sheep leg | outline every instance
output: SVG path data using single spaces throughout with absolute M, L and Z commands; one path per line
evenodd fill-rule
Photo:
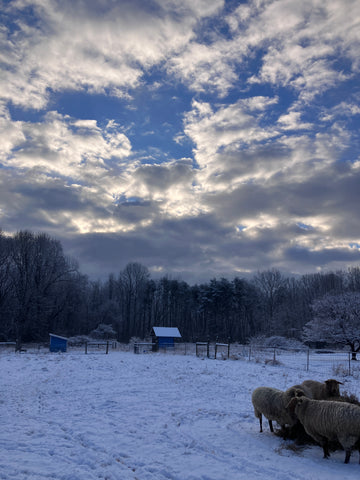
M 262 417 L 261 413 L 259 417 L 260 429 L 260 433 L 264 432 L 263 431 L 262 424 Z
M 287 439 L 289 437 L 289 433 L 290 429 L 288 429 L 287 430 L 286 425 L 281 425 L 281 431 L 284 439 Z
M 273 420 L 268 420 L 271 433 L 272 432 L 274 432 L 272 421 Z
M 305 427 L 305 431 L 321 446 L 322 446 L 324 455 L 323 458 L 326 459 L 330 457 L 330 455 L 328 445 L 328 439 L 325 437 L 320 435 L 315 431 L 307 427 Z
M 330 457 L 329 449 L 328 444 L 327 438 L 326 440 L 325 438 L 322 442 L 323 449 L 324 455 L 324 457 L 322 458 L 326 459 Z
M 357 436 L 338 435 L 338 439 L 339 441 L 346 453 L 345 455 L 345 459 L 344 463 L 349 463 L 350 457 L 351 456 L 352 448 L 356 443 L 358 439 Z M 360 446 L 357 447 L 360 449 Z
M 344 451 L 346 452 L 345 459 L 344 463 L 346 464 L 349 463 L 350 458 L 351 454 L 351 448 L 348 448 Z

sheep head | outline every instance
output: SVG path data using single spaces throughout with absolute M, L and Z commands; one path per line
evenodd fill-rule
M 325 381 L 327 393 L 329 397 L 336 397 L 340 396 L 340 392 L 339 385 L 343 385 L 343 383 L 334 379 L 329 379 Z
M 295 413 L 295 409 L 298 404 L 302 403 L 302 399 L 306 397 L 305 396 L 304 392 L 300 389 L 296 389 L 293 396 L 287 405 L 286 408 L 289 412 L 293 414 Z

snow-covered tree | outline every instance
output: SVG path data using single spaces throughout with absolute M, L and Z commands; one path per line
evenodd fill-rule
M 360 351 L 360 292 L 345 292 L 341 294 L 328 294 L 316 300 L 312 303 L 313 319 L 304 326 L 303 333 L 303 341 L 320 341 L 342 345 L 348 345 L 352 352 L 354 361 L 356 358 L 356 352 Z
M 116 338 L 116 333 L 112 326 L 111 325 L 100 323 L 97 328 L 90 333 L 91 338 L 103 339 L 107 340 Z

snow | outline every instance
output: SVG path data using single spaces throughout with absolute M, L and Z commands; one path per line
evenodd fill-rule
M 354 452 L 348 465 L 344 465 L 344 451 L 335 451 L 327 461 L 322 458 L 322 449 L 318 446 L 296 447 L 293 441 L 286 441 L 270 432 L 265 420 L 263 433 L 259 433 L 259 422 L 254 416 L 251 401 L 251 390 L 262 385 L 284 389 L 307 378 L 323 380 L 334 376 L 322 366 L 320 371 L 306 372 L 301 363 L 297 366 L 271 365 L 241 360 L 217 360 L 186 355 L 156 353 L 136 355 L 131 352 L 111 351 L 107 356 L 103 352 L 85 355 L 83 351 L 53 354 L 46 352 L 17 354 L 10 352 L 0 354 L 1 381 L 0 480 L 40 480 L 44 479 L 67 480 L 225 480 L 257 479 L 298 480 L 347 480 L 359 478 L 358 452 Z M 342 389 L 359 396 L 358 380 L 353 377 L 344 377 Z
M 181 338 L 181 335 L 177 327 L 153 327 L 154 334 L 158 337 L 168 337 Z

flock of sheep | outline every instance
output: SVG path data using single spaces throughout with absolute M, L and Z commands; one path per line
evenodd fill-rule
M 350 403 L 348 398 L 340 395 L 340 387 L 342 383 L 334 379 L 328 379 L 324 383 L 306 379 L 302 384 L 295 385 L 284 391 L 269 387 L 257 387 L 252 394 L 252 401 L 254 412 L 260 423 L 260 432 L 262 432 L 262 415 L 267 418 L 271 432 L 274 432 L 272 421 L 276 421 L 281 427 L 284 432 L 286 428 L 291 428 L 300 423 L 308 435 L 323 447 L 324 458 L 329 458 L 329 442 L 337 441 L 345 451 L 345 463 L 349 463 L 352 447 L 358 448 L 360 456 L 360 408 L 359 404 Z

